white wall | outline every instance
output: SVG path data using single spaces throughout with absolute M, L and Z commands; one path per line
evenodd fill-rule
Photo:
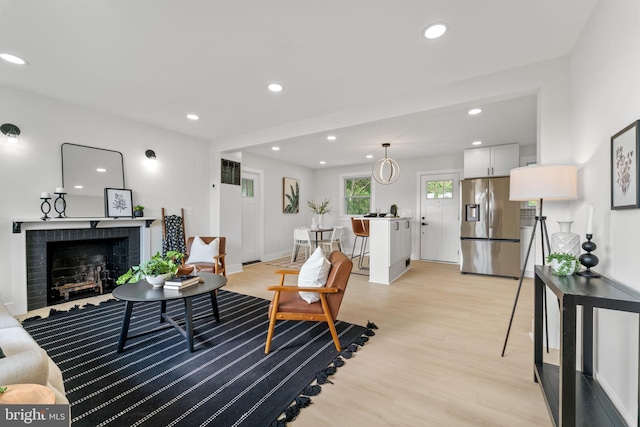
M 575 205 L 575 216 L 583 218 L 582 223 L 586 222 L 588 204 L 593 203 L 595 207 L 594 228 L 594 240 L 598 246 L 595 253 L 601 261 L 595 270 L 640 291 L 637 270 L 637 243 L 640 239 L 640 209 L 611 211 L 610 206 L 610 137 L 623 128 L 640 118 L 640 30 L 640 3 L 634 0 L 606 0 L 598 3 L 571 56 L 571 99 L 573 123 L 572 132 L 572 149 L 581 167 L 579 179 L 580 199 Z M 622 408 L 631 425 L 636 425 L 638 362 L 638 316 L 599 310 L 597 314 L 596 343 L 596 371 L 599 378 Z M 581 233 L 584 240 L 584 228 Z
M 248 153 L 243 153 L 242 157 L 243 161 L 242 166 L 257 170 L 263 171 L 264 205 L 264 247 L 263 260 L 270 260 L 290 254 L 293 246 L 293 228 L 300 226 L 309 226 L 311 222 L 311 214 L 306 201 L 314 198 L 315 182 L 313 170 L 300 166 L 265 158 Z M 283 213 L 283 177 L 300 179 L 300 206 L 299 213 L 295 214 Z M 235 218 L 241 218 L 239 209 Z
M 208 149 L 207 142 L 43 97 L 0 86 L 0 120 L 4 123 L 13 123 L 21 129 L 22 146 L 16 147 L 0 146 L 0 178 L 5 189 L 0 209 L 0 268 L 5 278 L 0 284 L 0 300 L 10 304 L 12 284 L 5 279 L 12 276 L 11 231 L 12 219 L 36 219 L 40 217 L 40 192 L 51 192 L 61 184 L 61 168 L 60 145 L 67 142 L 121 151 L 124 155 L 125 181 L 127 187 L 133 190 L 133 202 L 145 205 L 145 216 L 159 218 L 152 225 L 152 251 L 161 251 L 161 231 L 160 210 L 164 206 L 169 214 L 179 214 L 182 207 L 187 208 L 186 218 L 187 234 L 209 229 L 209 201 L 206 196 L 209 183 L 208 160 L 200 154 Z M 155 165 L 149 166 L 144 153 L 146 149 L 154 149 L 158 159 Z

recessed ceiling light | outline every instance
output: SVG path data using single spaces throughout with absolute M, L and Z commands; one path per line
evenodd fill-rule
M 274 151 L 279 151 L 280 149 L 281 148 L 277 146 L 273 146 L 271 149 Z
M 476 115 L 482 112 L 482 109 L 478 108 L 473 108 L 475 109 L 470 109 L 468 112 L 469 115 Z
M 373 155 L 371 154 L 369 154 L 365 156 L 367 157 L 365 158 L 369 159 L 373 158 Z
M 106 172 L 106 169 L 104 168 L 97 168 L 96 171 L 98 172 L 102 172 L 100 173 Z
M 472 142 L 472 145 L 481 145 L 482 143 L 482 141 L 476 141 Z
M 194 120 L 192 121 L 199 120 L 199 116 L 194 114 L 187 114 L 186 117 L 190 120 Z
M 326 163 L 326 161 L 321 161 L 319 162 L 321 165 L 325 165 Z
M 283 90 L 283 86 L 279 84 L 275 83 L 273 83 L 268 85 L 268 89 L 273 92 L 280 92 Z
M 423 32 L 423 36 L 428 39 L 435 39 L 441 37 L 447 30 L 446 24 L 442 23 L 436 23 L 430 25 L 426 28 L 425 28 Z
M 27 61 L 17 56 L 5 53 L 0 53 L 0 58 L 8 62 L 19 65 L 26 65 Z
M 336 140 L 336 136 L 334 135 L 329 135 L 328 137 L 327 135 L 327 140 L 333 141 Z

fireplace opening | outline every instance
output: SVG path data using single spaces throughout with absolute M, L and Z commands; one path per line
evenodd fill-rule
M 140 263 L 141 238 L 140 227 L 107 227 L 97 228 L 27 230 L 25 240 L 26 245 L 27 301 L 27 309 L 32 310 L 63 302 L 66 296 L 57 289 L 52 289 L 64 282 L 58 279 L 58 275 L 67 277 L 69 283 L 90 282 L 89 273 L 93 270 L 94 281 L 99 277 L 102 283 L 103 293 L 109 293 L 115 286 L 115 280 L 132 265 Z M 69 300 L 98 295 L 96 288 L 78 289 L 82 286 L 76 286 L 68 295 Z M 52 273 L 55 258 L 70 258 L 65 261 L 55 261 L 58 265 L 55 277 Z M 75 267 L 80 273 L 68 272 Z M 100 267 L 99 273 L 96 267 Z
M 47 306 L 65 301 L 89 297 L 111 291 L 115 286 L 115 280 L 128 269 L 129 264 L 128 255 L 129 237 L 47 242 Z

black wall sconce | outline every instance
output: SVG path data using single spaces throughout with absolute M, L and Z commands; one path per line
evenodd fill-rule
M 145 153 L 146 157 L 151 160 L 156 160 L 156 155 L 154 151 L 149 149 L 150 150 L 146 150 Z
M 5 136 L 4 140 L 3 142 L 11 144 L 18 144 L 19 142 L 20 129 L 16 125 L 10 124 L 5 123 L 0 126 L 0 130 Z

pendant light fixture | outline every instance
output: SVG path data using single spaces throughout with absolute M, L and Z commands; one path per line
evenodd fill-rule
M 387 150 L 391 143 L 383 143 L 382 145 L 385 151 L 385 156 L 377 161 L 374 165 L 372 171 L 373 176 L 376 181 L 381 184 L 386 185 L 394 183 L 398 178 L 400 174 L 400 168 L 398 162 L 387 156 Z

